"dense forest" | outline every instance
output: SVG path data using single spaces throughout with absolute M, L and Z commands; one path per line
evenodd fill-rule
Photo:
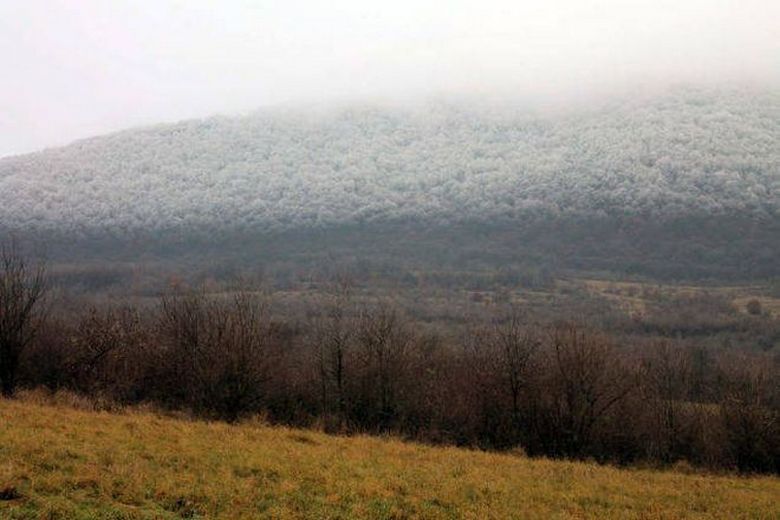
M 525 113 L 516 109 L 437 104 L 415 109 L 352 108 L 318 113 L 270 111 L 239 118 L 215 118 L 141 129 L 80 141 L 66 147 L 0 160 L 0 219 L 5 227 L 29 230 L 57 228 L 75 232 L 102 231 L 114 234 L 140 230 L 179 229 L 273 230 L 364 222 L 416 220 L 437 223 L 484 221 L 519 223 L 536 215 L 638 216 L 649 218 L 738 214 L 775 219 L 780 208 L 780 97 L 774 92 L 676 90 L 656 98 L 609 103 L 601 108 L 548 115 Z
M 0 159 L 0 226 L 4 231 L 41 241 L 50 257 L 83 260 L 190 257 L 205 264 L 275 264 L 281 259 L 306 268 L 331 260 L 377 262 L 413 269 L 444 263 L 461 268 L 535 264 L 557 269 L 605 271 L 662 278 L 752 279 L 779 276 L 777 258 L 780 253 L 780 99 L 774 90 L 675 88 L 654 96 L 609 101 L 598 108 L 527 112 L 512 104 L 432 103 L 415 107 L 352 107 L 311 110 L 266 110 L 242 117 L 221 117 L 125 131 L 33 154 Z

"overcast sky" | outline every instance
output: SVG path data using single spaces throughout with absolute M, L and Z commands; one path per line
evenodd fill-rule
M 0 0 L 0 156 L 30 151 L 129 126 L 221 113 L 235 113 L 267 105 L 388 98 L 410 99 L 443 94 L 510 92 L 547 99 L 644 83 L 742 81 L 774 84 L 780 76 L 780 0 L 504 0 L 389 0 L 319 1 L 309 0 L 247 1 L 153 0 Z

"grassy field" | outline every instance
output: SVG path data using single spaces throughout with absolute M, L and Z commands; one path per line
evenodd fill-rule
M 762 311 L 772 316 L 780 316 L 780 298 L 767 294 L 772 291 L 770 287 L 763 285 L 697 286 L 691 285 L 681 285 L 588 279 L 580 280 L 588 291 L 606 298 L 631 314 L 644 313 L 649 302 L 662 298 L 703 295 L 705 294 L 720 297 L 730 302 L 738 312 L 747 313 L 747 303 L 756 299 L 761 305 Z
M 41 404 L 41 399 L 23 398 L 19 400 L 0 400 L 0 518 L 392 518 L 780 518 L 780 478 L 747 478 L 639 470 L 624 470 L 591 464 L 529 459 L 515 455 L 478 452 L 462 449 L 433 447 L 369 437 L 340 437 L 249 422 L 237 426 L 172 418 L 141 411 L 95 412 L 64 405 Z

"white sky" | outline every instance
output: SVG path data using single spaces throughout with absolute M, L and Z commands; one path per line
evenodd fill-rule
M 0 0 L 0 156 L 30 151 L 129 126 L 221 113 L 231 113 L 269 105 L 385 98 L 411 99 L 440 94 L 509 92 L 548 99 L 646 83 L 741 81 L 776 84 L 780 78 L 780 0 L 476 0 L 387 0 L 383 1 L 245 0 Z

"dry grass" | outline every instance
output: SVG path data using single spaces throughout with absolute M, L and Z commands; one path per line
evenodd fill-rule
M 780 316 L 780 299 L 767 296 L 742 296 L 735 298 L 733 302 L 737 309 L 743 312 L 747 312 L 747 307 L 749 302 L 755 300 L 761 304 L 762 311 L 770 314 L 773 316 Z
M 747 313 L 746 307 L 748 302 L 755 299 L 761 303 L 763 311 L 773 316 L 780 316 L 780 298 L 773 297 L 768 294 L 771 290 L 768 286 L 753 285 L 713 286 L 700 286 L 667 284 L 583 279 L 582 283 L 592 293 L 604 297 L 629 313 L 641 315 L 647 311 L 648 303 L 661 296 L 672 297 L 690 297 L 706 294 L 716 295 L 724 298 L 732 303 L 739 312 Z
M 646 470 L 622 470 L 590 464 L 537 460 L 451 448 L 438 448 L 364 436 L 348 438 L 252 423 L 235 426 L 162 417 L 145 411 L 96 411 L 77 401 L 78 406 L 41 404 L 40 400 L 0 401 L 0 498 L 0 518 L 316 518 L 748 518 L 780 518 L 780 479 L 727 477 Z

